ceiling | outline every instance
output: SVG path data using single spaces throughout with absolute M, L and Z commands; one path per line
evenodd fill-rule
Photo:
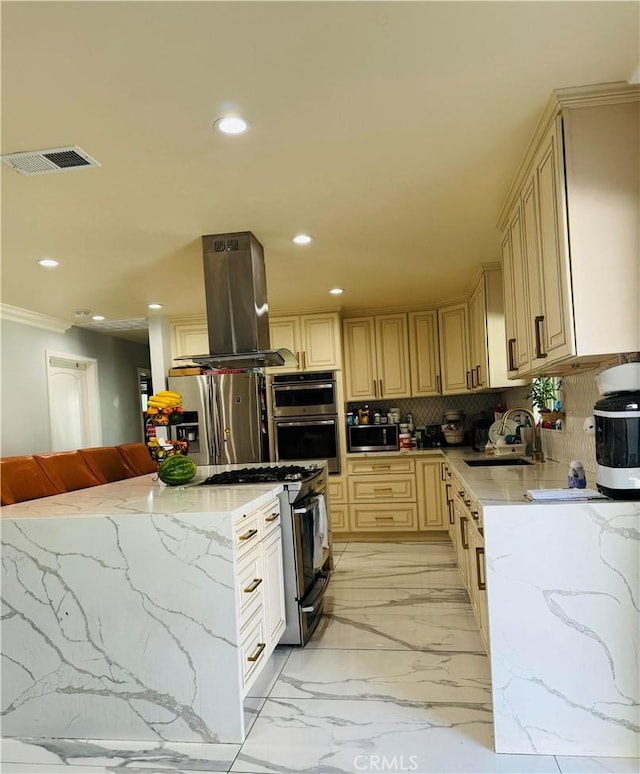
M 629 79 L 640 61 L 640 4 L 629 2 L 2 2 L 2 154 L 77 144 L 103 166 L 29 178 L 2 164 L 2 303 L 73 321 L 79 309 L 106 315 L 107 322 L 145 318 L 148 302 L 161 302 L 169 317 L 205 313 L 200 235 L 252 230 L 265 247 L 270 311 L 337 307 L 356 309 L 437 303 L 469 291 L 478 264 L 499 260 L 496 220 L 525 148 L 552 89 Z M 225 137 L 211 129 L 215 119 L 228 112 L 239 113 L 250 120 L 253 129 L 243 136 Z M 294 246 L 290 237 L 303 231 L 315 237 L 310 246 Z M 43 270 L 35 262 L 46 255 L 61 261 L 57 269 Z M 337 299 L 327 291 L 337 285 L 346 291 Z

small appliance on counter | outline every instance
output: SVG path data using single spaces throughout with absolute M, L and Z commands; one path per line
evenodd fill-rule
M 394 423 L 393 424 L 347 425 L 347 432 L 348 452 L 359 452 L 394 451 L 400 449 L 399 425 Z
M 424 429 L 424 437 L 423 444 L 424 448 L 437 448 L 444 445 L 444 437 L 441 425 L 435 424 L 437 425 L 426 425 Z
M 596 486 L 599 491 L 611 498 L 640 500 L 640 362 L 618 365 L 606 370 L 596 378 L 599 390 L 605 396 L 596 403 L 594 408 L 596 455 Z
M 460 445 L 464 442 L 465 434 L 465 430 L 463 425 L 464 421 L 464 413 L 459 410 L 450 410 L 443 413 L 443 419 L 442 432 L 447 446 L 454 446 Z

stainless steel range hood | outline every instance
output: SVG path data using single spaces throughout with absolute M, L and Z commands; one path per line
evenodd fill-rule
M 274 350 L 270 348 L 270 341 L 263 247 L 254 235 L 249 231 L 224 234 L 202 236 L 209 347 L 209 354 L 199 355 L 181 359 L 216 368 L 257 368 L 297 364 L 295 356 L 288 350 Z

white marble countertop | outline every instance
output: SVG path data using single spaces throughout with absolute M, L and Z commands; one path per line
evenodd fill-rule
M 135 514 L 187 514 L 204 513 L 226 515 L 236 515 L 249 506 L 257 508 L 282 491 L 282 484 L 275 483 L 229 486 L 198 486 L 205 478 L 215 472 L 226 470 L 229 466 L 204 466 L 199 468 L 195 478 L 185 486 L 166 486 L 152 474 L 7 506 L 0 508 L 0 516 L 4 519 L 14 519 L 60 517 L 76 517 Z
M 470 447 L 444 447 L 432 449 L 347 454 L 347 459 L 394 457 L 409 457 L 417 459 L 432 456 L 445 456 L 453 468 L 456 474 L 481 505 L 509 505 L 520 504 L 530 506 L 535 505 L 524 499 L 525 492 L 529 489 L 567 488 L 567 465 L 550 460 L 540 463 L 536 462 L 529 465 L 513 466 L 486 466 L 472 467 L 465 464 L 466 459 L 486 459 L 485 453 L 473 451 Z M 587 480 L 587 486 L 595 489 L 595 481 Z M 612 502 L 608 499 L 601 502 Z

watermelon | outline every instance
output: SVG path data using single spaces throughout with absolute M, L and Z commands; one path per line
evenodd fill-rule
M 169 486 L 174 486 L 184 484 L 190 481 L 196 474 L 197 470 L 197 466 L 194 460 L 186 456 L 179 454 L 175 454 L 165 458 L 161 463 L 158 472 L 159 479 Z

